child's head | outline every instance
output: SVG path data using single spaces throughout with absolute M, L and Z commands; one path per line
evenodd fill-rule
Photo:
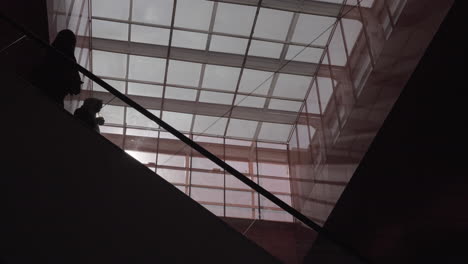
M 103 105 L 103 104 L 102 100 L 95 98 L 86 98 L 84 102 L 82 107 L 93 113 L 97 113 L 102 109 Z

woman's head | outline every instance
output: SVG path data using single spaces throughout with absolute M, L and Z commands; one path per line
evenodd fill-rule
M 66 29 L 59 32 L 56 37 L 52 44 L 52 46 L 56 48 L 62 52 L 73 57 L 76 44 L 76 37 L 74 33 L 70 30 Z

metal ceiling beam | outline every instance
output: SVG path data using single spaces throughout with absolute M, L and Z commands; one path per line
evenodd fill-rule
M 171 47 L 170 59 L 205 64 L 209 64 L 234 67 L 242 67 L 243 59 L 243 55 L 232 54 L 217 52 L 191 49 L 185 48 Z M 97 50 L 127 54 L 160 58 L 166 58 L 168 46 L 140 43 L 106 39 L 96 38 L 92 38 L 93 50 Z M 248 56 L 245 67 L 249 69 L 273 72 L 277 72 L 281 67 L 280 73 L 294 74 L 296 75 L 313 76 L 319 64 L 294 61 L 289 62 L 286 66 L 278 59 L 260 57 L 252 56 Z M 330 77 L 328 71 L 319 71 L 319 76 L 326 77 Z
M 320 16 L 337 17 L 339 16 L 342 5 L 341 4 L 322 2 L 314 0 L 307 0 L 303 1 L 299 0 L 264 0 L 261 6 L 265 8 L 269 8 L 274 9 L 285 11 L 295 12 Z M 224 3 L 253 6 L 257 6 L 259 0 L 207 0 L 210 1 Z
M 288 111 L 237 106 L 233 109 L 231 117 L 241 119 L 266 122 L 288 124 L 293 124 L 296 122 L 298 113 L 293 111 Z M 172 99 L 164 98 L 164 110 L 167 111 L 212 116 L 219 117 L 228 111 L 231 107 L 230 105 L 226 105 Z M 126 95 L 146 109 L 161 110 L 161 105 L 162 99 L 153 97 L 130 95 Z M 112 94 L 105 92 L 83 90 L 82 92 L 83 98 L 94 97 L 107 102 L 114 97 Z M 117 98 L 116 98 L 109 104 L 119 106 L 126 106 L 126 104 Z M 308 118 L 320 120 L 319 114 L 314 116 L 310 116 Z

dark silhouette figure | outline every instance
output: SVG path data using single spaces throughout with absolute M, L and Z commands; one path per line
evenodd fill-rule
M 74 116 L 82 121 L 89 127 L 95 130 L 95 131 L 100 132 L 99 125 L 103 125 L 105 121 L 104 118 L 100 117 L 96 117 L 99 112 L 102 108 L 103 104 L 102 100 L 94 98 L 87 98 L 81 107 L 75 110 L 74 115 Z
M 32 82 L 54 101 L 63 107 L 64 105 L 64 98 L 69 94 L 76 95 L 80 93 L 82 82 L 77 68 L 65 58 L 53 50 L 47 50 L 44 60 L 38 69 L 34 71 L 32 78 Z M 59 32 L 51 45 L 73 61 L 76 62 L 74 54 L 76 43 L 76 35 L 71 31 L 67 29 Z

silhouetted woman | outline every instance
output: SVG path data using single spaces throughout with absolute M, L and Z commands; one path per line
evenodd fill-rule
M 76 95 L 80 93 L 82 84 L 79 73 L 76 67 L 65 58 L 52 50 L 47 50 L 47 51 L 44 61 L 39 69 L 34 73 L 32 82 L 54 101 L 63 107 L 64 105 L 64 98 L 69 94 Z M 70 30 L 66 29 L 59 32 L 51 45 L 62 53 L 74 62 L 77 62 L 74 54 L 76 43 L 76 35 Z

